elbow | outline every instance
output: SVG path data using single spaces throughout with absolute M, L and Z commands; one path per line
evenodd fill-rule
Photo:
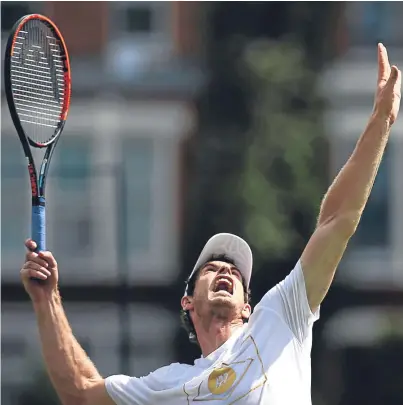
M 90 401 L 86 393 L 84 392 L 73 396 L 69 396 L 62 398 L 61 397 L 61 401 L 62 405 L 93 405 Z
M 89 395 L 90 391 L 91 390 L 87 389 L 87 384 L 83 384 L 80 388 L 76 387 L 76 389 L 72 392 L 67 392 L 59 393 L 59 397 L 61 401 L 62 405 L 93 405 L 93 402 L 91 396 Z
M 349 213 L 337 214 L 326 220 L 324 224 L 318 224 L 321 226 L 327 226 L 331 227 L 333 232 L 338 235 L 339 235 L 344 239 L 349 239 L 353 236 L 357 229 L 360 221 L 361 214 L 357 212 L 347 212 Z
M 334 218 L 335 223 L 334 224 L 336 232 L 341 235 L 349 239 L 353 236 L 356 231 L 358 227 L 361 215 L 355 212 L 343 214 Z
M 105 381 L 100 377 L 88 380 L 85 386 L 81 392 L 80 400 L 79 405 L 94 405 L 111 404 L 110 399 L 108 394 L 106 390 Z
M 65 398 L 60 397 L 60 398 L 62 405 L 86 405 L 87 403 L 84 393 L 79 395 L 73 395 L 75 396 L 70 395 L 63 397 Z

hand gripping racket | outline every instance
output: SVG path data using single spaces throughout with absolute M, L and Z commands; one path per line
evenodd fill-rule
M 62 35 L 54 23 L 47 17 L 36 14 L 31 14 L 23 17 L 15 23 L 7 43 L 5 53 L 4 71 L 5 91 L 10 113 L 27 159 L 32 195 L 32 238 L 37 244 L 37 251 L 46 251 L 45 192 L 46 178 L 52 154 L 64 127 L 69 109 L 71 89 L 71 80 L 68 53 Z M 31 148 L 46 148 L 40 168 L 39 177 L 36 169 Z

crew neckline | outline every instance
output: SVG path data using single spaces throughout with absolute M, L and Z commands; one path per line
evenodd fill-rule
M 244 331 L 247 324 L 245 324 L 240 327 L 236 329 L 233 333 L 230 338 L 214 351 L 207 356 L 205 358 L 202 354 L 200 358 L 199 358 L 195 360 L 194 365 L 196 366 L 205 368 L 209 366 L 215 362 L 221 355 L 226 349 L 228 346 L 238 339 L 242 332 Z

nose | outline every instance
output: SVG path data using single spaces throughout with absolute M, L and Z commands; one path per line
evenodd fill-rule
M 218 271 L 219 274 L 225 274 L 232 275 L 232 272 L 230 267 L 224 265 L 220 267 Z

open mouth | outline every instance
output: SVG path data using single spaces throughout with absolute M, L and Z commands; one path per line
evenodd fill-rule
M 226 278 L 220 277 L 218 277 L 215 283 L 214 290 L 212 291 L 216 292 L 223 291 L 228 293 L 232 295 L 233 293 L 233 284 L 231 280 Z

